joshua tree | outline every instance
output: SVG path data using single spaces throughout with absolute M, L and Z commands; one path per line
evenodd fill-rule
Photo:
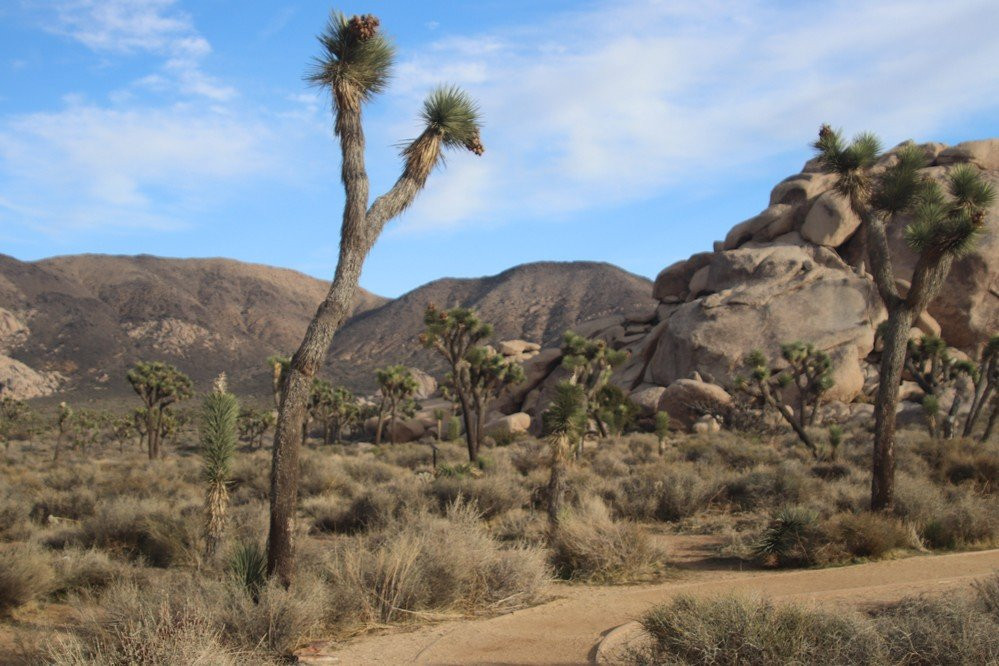
M 251 446 L 261 447 L 263 443 L 263 438 L 268 429 L 275 424 L 275 418 L 272 410 L 259 410 L 251 408 L 243 408 L 240 412 L 237 423 L 240 440 L 247 442 Z
M 567 474 L 571 448 L 585 433 L 588 418 L 585 403 L 585 393 L 582 386 L 568 381 L 557 383 L 555 397 L 543 416 L 543 422 L 552 454 L 550 478 L 548 486 L 548 518 L 551 531 L 557 528 L 564 510 L 565 498 L 567 490 Z
M 223 537 L 229 501 L 228 488 L 230 478 L 232 459 L 236 448 L 239 407 L 235 396 L 227 391 L 225 372 L 215 382 L 212 392 L 205 397 L 202 407 L 200 425 L 200 438 L 203 476 L 206 484 L 205 507 L 205 558 L 213 557 Z
M 64 402 L 59 402 L 57 422 L 58 433 L 53 455 L 53 463 L 58 461 L 61 448 L 71 424 L 75 411 Z
M 275 406 L 275 409 L 279 409 L 283 390 L 283 382 L 292 361 L 286 356 L 282 355 L 272 355 L 267 358 L 266 362 L 268 367 L 271 371 L 272 393 Z
M 999 335 L 991 337 L 983 349 L 978 364 L 977 370 L 973 376 L 975 380 L 974 392 L 970 410 L 962 433 L 964 437 L 968 437 L 972 434 L 975 424 L 999 387 Z
M 563 356 L 562 366 L 571 372 L 570 382 L 579 385 L 583 388 L 586 408 L 589 417 L 594 420 L 602 437 L 606 437 L 608 433 L 600 413 L 600 404 L 597 398 L 601 390 L 607 385 L 614 368 L 626 360 L 628 352 L 612 350 L 605 341 L 599 339 L 593 340 L 585 338 L 571 331 L 567 331 L 564 336 L 562 348 Z
M 522 366 L 514 361 L 507 360 L 500 354 L 490 347 L 477 346 L 470 349 L 465 357 L 468 385 L 471 394 L 475 417 L 476 442 L 475 457 L 469 461 L 474 462 L 478 456 L 478 452 L 484 432 L 485 420 L 491 403 L 505 387 L 522 382 L 525 378 Z
M 655 418 L 655 432 L 658 442 L 658 452 L 661 457 L 665 454 L 665 444 L 669 435 L 670 425 L 670 416 L 668 412 L 664 411 L 657 411 Z
M 818 458 L 819 452 L 815 442 L 806 429 L 815 423 L 822 396 L 833 384 L 831 373 L 831 360 L 828 354 L 817 350 L 810 344 L 794 342 L 781 345 L 781 355 L 787 367 L 775 376 L 771 370 L 772 364 L 760 350 L 755 350 L 746 356 L 745 363 L 749 372 L 749 377 L 737 376 L 735 382 L 737 388 L 751 396 L 758 403 L 777 412 L 793 429 L 802 443 Z M 793 403 L 785 404 L 785 390 L 793 386 Z
M 876 286 L 888 312 L 888 321 L 884 330 L 879 385 L 875 401 L 875 435 L 873 451 L 871 509 L 877 511 L 889 510 L 893 507 L 895 457 L 894 453 L 896 408 L 909 331 L 914 320 L 939 293 L 955 258 L 968 250 L 984 227 L 985 212 L 995 199 L 994 191 L 973 165 L 962 165 L 951 169 L 947 175 L 949 197 L 945 196 L 939 185 L 919 172 L 926 162 L 923 151 L 911 143 L 900 147 L 885 168 L 878 173 L 871 171 L 880 153 L 880 143 L 873 134 L 860 134 L 847 146 L 840 133 L 823 124 L 815 146 L 824 170 L 837 175 L 836 188 L 849 202 L 862 224 L 862 233 L 866 234 L 867 257 Z M 913 218 L 905 230 L 906 243 L 919 255 L 908 291 L 903 295 L 896 280 L 886 232 L 887 227 L 905 212 Z
M 271 503 L 268 548 L 268 575 L 277 577 L 284 586 L 290 585 L 294 563 L 293 542 L 299 468 L 299 454 L 312 379 L 320 368 L 336 331 L 350 313 L 364 260 L 387 222 L 409 206 L 424 186 L 431 172 L 441 163 L 444 149 L 464 147 L 480 156 L 484 150 L 479 137 L 479 118 L 476 106 L 465 93 L 454 87 L 436 88 L 425 101 L 421 115 L 426 127 L 402 152 L 405 168 L 392 188 L 369 205 L 369 185 L 365 165 L 361 107 L 387 86 L 394 53 L 391 43 L 378 31 L 379 19 L 369 15 L 348 18 L 335 12 L 319 40 L 323 50 L 309 79 L 330 91 L 334 118 L 334 127 L 342 153 L 341 174 L 346 196 L 342 219 L 339 260 L 328 295 L 317 311 L 288 370 L 276 428 L 271 480 Z
M 318 378 L 314 380 L 312 393 L 310 397 L 310 410 L 313 418 L 321 423 L 323 427 L 323 443 L 327 445 L 334 441 L 340 442 L 343 427 L 356 421 L 359 414 L 359 408 L 355 396 L 347 389 L 339 386 L 335 387 L 329 382 Z
M 27 405 L 21 401 L 9 396 L 4 396 L 0 401 L 0 437 L 4 442 L 5 446 L 5 450 L 9 450 L 10 441 L 17 429 L 21 427 L 26 420 L 29 412 Z
M 606 431 L 615 436 L 620 436 L 624 430 L 632 425 L 638 413 L 638 407 L 630 401 L 624 390 L 614 384 L 605 384 L 596 394 L 594 402 L 595 407 L 596 420 L 604 425 Z
M 148 454 L 150 461 L 160 457 L 160 447 L 164 425 L 169 425 L 166 411 L 169 406 L 192 395 L 192 381 L 176 368 L 163 362 L 138 362 L 128 371 L 127 380 L 143 402 L 145 407 L 146 427 L 146 437 L 148 441 Z
M 450 369 L 447 381 L 461 408 L 465 429 L 465 435 L 470 461 L 474 462 L 478 455 L 480 440 L 466 357 L 475 346 L 492 335 L 492 326 L 480 320 L 472 309 L 457 307 L 443 312 L 430 303 L 426 309 L 424 318 L 425 330 L 420 336 L 420 342 L 425 347 L 434 349 L 443 357 Z
M 411 411 L 405 406 L 419 387 L 409 368 L 403 365 L 393 365 L 376 370 L 376 379 L 382 396 L 379 411 L 379 416 L 376 429 L 375 444 L 380 445 L 385 413 L 389 415 L 390 442 L 396 444 L 396 421 L 401 406 L 404 412 Z
M 942 436 L 949 439 L 954 436 L 957 419 L 965 400 L 966 383 L 970 381 L 961 377 L 967 377 L 972 382 L 978 382 L 978 370 L 972 362 L 965 360 L 958 360 L 952 357 L 944 340 L 938 336 L 926 335 L 917 340 L 909 340 L 907 354 L 904 365 L 906 370 L 924 392 L 923 406 L 927 417 L 929 430 L 933 436 Z M 941 423 L 939 395 L 944 388 L 953 388 L 953 397 L 950 408 Z
M 130 418 L 122 416 L 109 418 L 109 439 L 118 444 L 119 449 L 119 453 L 123 453 L 125 444 L 132 436 L 135 432 L 135 427 L 133 422 Z

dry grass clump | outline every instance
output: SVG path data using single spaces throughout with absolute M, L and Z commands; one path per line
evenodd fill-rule
M 599 582 L 629 582 L 655 579 L 665 572 L 667 555 L 641 527 L 631 522 L 614 522 L 606 505 L 596 497 L 589 497 L 577 508 L 568 511 L 560 520 L 551 537 L 552 560 L 558 576 L 565 579 Z
M 920 535 L 929 547 L 936 549 L 952 549 L 982 544 L 991 546 L 999 537 L 999 503 L 993 500 L 987 501 L 971 493 L 953 492 L 944 506 L 919 528 Z
M 518 478 L 511 474 L 496 473 L 485 475 L 477 478 L 469 475 L 449 476 L 440 476 L 433 481 L 430 487 L 430 491 L 442 509 L 462 498 L 474 504 L 483 518 L 488 519 L 508 511 L 528 505 L 530 501 L 530 495 Z
M 630 655 L 634 664 L 707 664 L 776 666 L 786 664 L 876 664 L 880 653 L 876 634 L 858 618 L 786 605 L 777 605 L 759 599 L 730 596 L 707 600 L 682 595 L 669 603 L 655 607 L 644 615 L 640 622 L 653 640 L 653 645 Z
M 403 478 L 365 491 L 350 500 L 340 499 L 335 496 L 316 496 L 303 501 L 303 511 L 312 518 L 312 527 L 315 531 L 350 534 L 381 528 L 405 515 L 416 512 L 428 506 L 429 502 L 423 492 L 422 484 L 411 478 Z
M 0 545 L 0 616 L 5 616 L 13 610 L 49 593 L 54 580 L 54 573 L 50 563 L 48 554 L 36 546 L 28 544 Z
M 525 547 L 504 549 L 486 533 L 478 515 L 470 505 L 454 504 L 443 518 L 425 513 L 409 517 L 378 532 L 341 541 L 327 560 L 326 574 L 338 623 L 405 621 L 447 612 L 462 613 L 528 604 L 538 596 L 549 574 L 542 550 Z
M 138 664 L 272 664 L 289 657 L 293 651 L 320 631 L 326 611 L 324 589 L 313 580 L 303 581 L 287 591 L 276 584 L 264 585 L 253 598 L 239 582 L 182 576 L 169 576 L 143 585 L 128 581 L 112 584 L 100 597 L 100 611 L 89 618 L 73 640 L 54 647 L 51 656 L 53 663 L 123 665 Z
M 658 463 L 649 464 L 633 469 L 630 474 L 611 487 L 604 495 L 617 516 L 637 520 L 655 520 L 674 522 L 693 515 L 705 509 L 719 496 L 722 486 L 720 477 L 708 469 L 686 462 L 668 464 Z
M 200 512 L 200 506 L 194 504 L 183 507 L 172 506 L 161 500 L 135 500 L 127 498 L 120 498 L 100 503 L 94 515 L 81 523 L 76 538 L 83 547 L 92 548 L 97 547 L 134 559 L 143 561 L 154 567 L 166 567 L 182 561 L 192 561 L 196 559 Z
M 774 466 L 757 466 L 730 478 L 725 485 L 724 492 L 725 498 L 739 509 L 748 510 L 764 508 L 780 504 L 796 504 L 803 503 L 820 494 L 819 486 L 821 482 L 810 475 L 804 466 L 794 461 L 787 461 Z
M 769 666 L 792 663 L 802 664 L 931 665 L 995 664 L 999 656 L 999 575 L 995 575 L 974 587 L 976 595 L 940 599 L 912 598 L 878 609 L 867 616 L 846 612 L 828 612 L 792 605 L 778 605 L 759 599 L 729 596 L 712 599 L 700 599 L 684 596 L 650 610 L 641 621 L 652 640 L 650 646 L 632 652 L 629 661 L 635 664 L 730 664 Z
M 128 566 L 112 559 L 103 551 L 91 549 L 83 550 L 70 548 L 53 555 L 52 562 L 55 572 L 55 584 L 52 591 L 53 596 L 60 598 L 73 594 L 96 595 L 109 586 L 130 576 L 132 572 Z
M 27 505 L 20 499 L 9 496 L 0 497 L 0 541 L 19 541 L 27 539 L 31 533 L 31 526 L 29 522 L 29 511 Z
M 825 528 L 827 538 L 832 542 L 842 544 L 846 551 L 855 557 L 870 558 L 882 557 L 893 550 L 918 547 L 918 539 L 914 531 L 908 528 L 896 518 L 876 513 L 864 512 L 839 514 L 831 519 Z

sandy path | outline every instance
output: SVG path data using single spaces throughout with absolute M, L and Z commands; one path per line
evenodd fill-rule
M 559 598 L 545 604 L 489 619 L 451 621 L 408 632 L 361 638 L 335 652 L 327 663 L 354 664 L 584 664 L 591 661 L 601 637 L 615 627 L 638 618 L 648 607 L 681 593 L 711 596 L 728 592 L 756 593 L 775 599 L 854 605 L 893 601 L 915 593 L 935 593 L 967 585 L 972 580 L 999 570 L 999 550 L 916 557 L 828 569 L 782 572 L 697 570 L 685 573 L 681 579 L 657 585 L 608 587 L 554 585 L 552 593 Z

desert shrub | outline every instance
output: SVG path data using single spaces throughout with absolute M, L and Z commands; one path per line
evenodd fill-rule
M 344 459 L 341 466 L 343 473 L 352 480 L 364 487 L 368 487 L 389 482 L 406 474 L 403 470 L 387 463 L 370 458 Z M 327 487 L 322 493 L 314 493 L 321 494 L 328 492 L 331 488 Z
M 251 500 L 265 500 L 269 499 L 270 481 L 269 477 L 270 467 L 266 460 L 258 456 L 252 455 L 241 454 L 234 457 L 230 480 L 230 490 L 233 503 L 237 504 Z
M 999 622 L 999 573 L 995 573 L 989 577 L 974 584 L 974 588 L 976 592 L 979 602 L 984 610 L 991 615 L 994 621 Z
M 91 619 L 75 640 L 54 644 L 51 654 L 52 663 L 75 665 L 124 666 L 134 664 L 165 666 L 176 664 L 217 664 L 225 666 L 238 664 L 236 651 L 225 645 L 206 596 L 198 595 L 190 597 L 180 592 L 167 589 L 150 590 L 141 588 L 133 583 L 122 583 L 110 587 L 100 600 L 105 611 L 101 619 Z
M 765 564 L 772 566 L 807 566 L 820 562 L 820 553 L 825 542 L 825 536 L 821 529 L 817 512 L 801 506 L 789 506 L 778 510 L 762 533 L 754 549 L 754 555 Z
M 493 519 L 488 525 L 489 533 L 499 540 L 505 542 L 533 544 L 542 544 L 546 538 L 546 521 L 539 512 L 531 511 L 520 508 L 516 508 L 501 514 Z
M 826 481 L 833 481 L 845 478 L 850 475 L 851 469 L 848 465 L 838 463 L 824 463 L 811 466 L 811 474 Z
M 84 487 L 67 490 L 45 489 L 34 501 L 30 514 L 32 519 L 44 525 L 52 516 L 74 520 L 80 520 L 93 514 L 97 501 L 97 495 L 93 489 Z
M 54 574 L 47 554 L 36 546 L 28 544 L 12 544 L 8 545 L 0 545 L 0 616 L 6 615 L 13 610 L 47 594 L 50 590 L 54 579 Z
M 671 522 L 691 516 L 707 507 L 712 499 L 719 493 L 720 485 L 718 478 L 709 471 L 690 464 L 678 463 L 669 465 L 648 465 L 635 469 L 633 474 L 620 480 L 604 497 L 610 502 L 617 515 L 631 519 L 644 520 L 654 519 Z
M 53 588 L 53 596 L 62 597 L 75 593 L 91 595 L 97 594 L 112 584 L 127 577 L 129 572 L 128 568 L 119 562 L 113 561 L 105 552 L 98 550 L 88 550 L 68 549 L 51 558 L 55 573 L 55 584 Z
M 980 664 L 993 664 L 999 662 L 999 620 L 974 601 L 962 599 L 944 599 L 910 598 L 877 611 L 874 618 L 875 626 L 883 641 L 888 663 L 921 666 Z
M 523 507 L 529 503 L 529 494 L 516 477 L 508 474 L 490 474 L 479 478 L 455 476 L 440 476 L 433 481 L 430 491 L 442 508 L 446 508 L 461 497 L 475 505 L 483 518 L 488 519 L 510 510 Z
M 876 513 L 864 512 L 855 514 L 850 513 L 834 516 L 829 525 L 825 529 L 830 541 L 840 543 L 851 554 L 858 557 L 880 557 L 895 549 L 912 546 L 915 535 L 896 518 Z
M 901 473 L 896 476 L 894 511 L 895 515 L 907 521 L 920 525 L 924 524 L 940 512 L 946 505 L 947 501 L 942 490 L 924 478 L 918 478 L 906 473 Z
M 778 666 L 784 664 L 869 664 L 878 662 L 879 646 L 876 634 L 858 618 L 791 606 L 779 605 L 757 599 L 734 597 L 707 599 L 681 596 L 668 603 L 655 607 L 643 616 L 641 623 L 653 641 L 651 647 L 632 654 L 632 662 L 640 664 L 698 664 Z
M 527 475 L 535 470 L 547 467 L 551 456 L 549 448 L 545 442 L 535 439 L 518 441 L 507 449 L 510 462 L 516 471 L 523 475 Z
M 190 559 L 194 553 L 198 530 L 196 522 L 200 513 L 200 506 L 192 505 L 179 510 L 162 501 L 146 500 L 117 499 L 99 504 L 94 515 L 83 522 L 80 526 L 78 539 L 83 547 L 96 547 L 122 554 L 133 559 L 140 559 L 155 567 L 166 567 L 179 561 Z
M 725 483 L 724 495 L 732 503 L 739 508 L 746 510 L 757 509 L 782 503 L 797 504 L 805 501 L 816 493 L 812 492 L 818 482 L 806 474 L 801 464 L 790 462 L 786 462 L 774 467 L 757 467 L 731 478 Z
M 368 487 L 375 484 L 386 482 L 404 473 L 400 469 L 371 459 L 359 460 L 344 460 L 331 457 L 311 454 L 305 458 L 301 467 L 299 494 L 303 499 L 314 496 L 330 494 L 344 496 L 352 496 L 358 483 L 362 486 Z
M 330 532 L 350 534 L 383 527 L 392 521 L 425 508 L 428 502 L 418 482 L 411 478 L 406 478 L 367 490 L 346 502 L 327 496 L 310 498 L 303 503 L 303 510 L 313 518 L 313 529 L 322 532 Z
M 16 498 L 7 496 L 0 498 L 0 541 L 18 541 L 26 539 L 31 534 L 31 527 L 29 523 L 29 513 L 27 505 L 22 501 Z
M 728 432 L 724 431 L 710 436 L 698 436 L 684 440 L 678 445 L 682 458 L 691 462 L 702 462 L 708 465 L 726 467 L 738 470 L 748 470 L 760 465 L 775 465 L 785 458 L 772 447 L 750 441 Z
M 621 582 L 653 579 L 663 573 L 666 565 L 666 553 L 636 524 L 629 522 L 614 522 L 607 507 L 598 498 L 589 497 L 579 506 L 562 517 L 551 539 L 552 559 L 558 576 L 565 579 L 605 582 Z
M 326 571 L 336 621 L 341 624 L 353 622 L 386 622 L 412 619 L 428 612 L 463 611 L 514 606 L 530 602 L 540 593 L 549 573 L 541 550 L 532 548 L 502 549 L 498 542 L 489 537 L 474 510 L 467 505 L 455 504 L 443 518 L 424 513 L 393 524 L 376 533 L 345 539 L 337 543 L 327 562 Z
M 327 610 L 325 592 L 321 582 L 303 575 L 291 588 L 285 589 L 275 581 L 266 582 L 259 587 L 253 595 L 246 594 L 242 586 L 225 586 L 222 604 L 218 605 L 214 617 L 220 627 L 224 641 L 241 652 L 254 649 L 265 652 L 269 656 L 286 658 L 308 640 L 318 635 L 322 627 Z
M 975 494 L 958 492 L 953 494 L 937 512 L 925 522 L 919 531 L 920 535 L 931 548 L 940 549 L 952 549 L 971 545 L 994 542 L 999 532 L 999 504 L 993 500 L 983 498 Z

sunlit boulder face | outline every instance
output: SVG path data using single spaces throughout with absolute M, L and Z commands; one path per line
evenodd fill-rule
M 757 348 L 777 360 L 781 342 L 804 341 L 831 355 L 835 384 L 825 399 L 845 403 L 857 400 L 875 377 L 875 328 L 887 316 L 870 275 L 866 273 L 860 221 L 834 187 L 834 178 L 821 172 L 816 160 L 810 160 L 800 172 L 776 184 L 762 213 L 735 225 L 713 252 L 702 252 L 664 268 L 654 282 L 652 294 L 658 305 L 650 316 L 591 321 L 576 330 L 632 352 L 629 361 L 615 371 L 612 381 L 640 396 L 663 395 L 655 389 L 692 379 L 731 389 L 747 354 Z M 956 261 L 941 294 L 918 319 L 912 334 L 939 333 L 952 345 L 970 354 L 999 329 L 999 213 L 994 206 L 988 216 L 985 230 L 970 253 Z M 956 164 L 971 163 L 983 170 L 985 177 L 999 189 L 999 138 L 948 146 L 938 143 L 920 144 L 928 160 L 924 175 L 942 181 Z M 889 238 L 897 279 L 904 290 L 911 278 L 916 256 L 904 243 L 904 216 L 889 228 Z M 559 373 L 535 384 L 522 408 L 531 413 L 541 408 Z M 893 150 L 883 157 L 878 168 L 891 163 Z

